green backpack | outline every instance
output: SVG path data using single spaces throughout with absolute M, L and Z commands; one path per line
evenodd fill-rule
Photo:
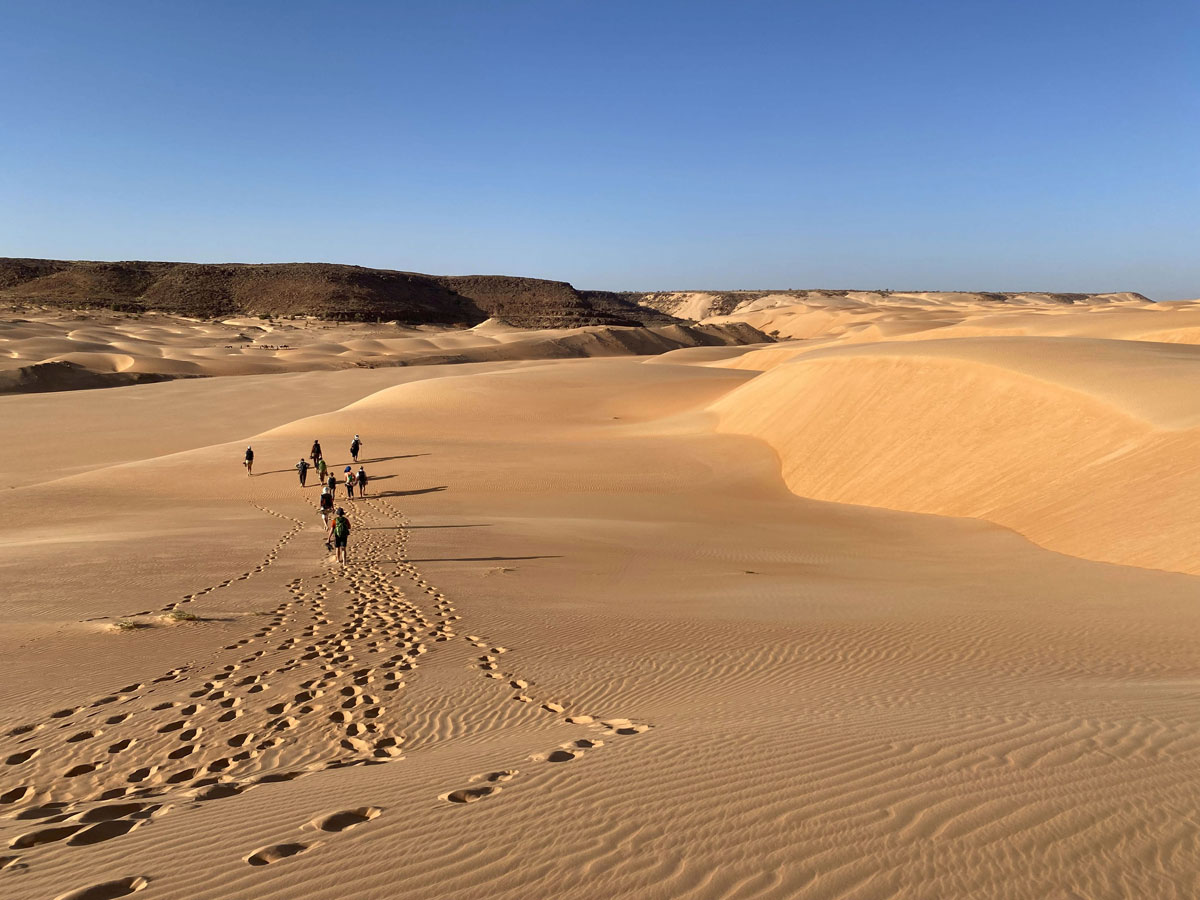
M 343 516 L 338 516 L 334 522 L 334 534 L 337 538 L 342 539 L 347 538 L 350 531 L 350 525 L 347 519 Z

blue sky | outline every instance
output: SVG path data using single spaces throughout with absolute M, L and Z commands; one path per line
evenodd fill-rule
M 583 287 L 620 289 L 841 287 L 911 289 L 1139 290 L 1159 300 L 1200 296 L 1200 5 L 1193 2 L 866 0 L 771 2 L 516 0 L 512 2 L 37 2 L 0 0 L 0 256 L 219 261 L 330 261 L 438 273 L 511 273 L 565 279 Z

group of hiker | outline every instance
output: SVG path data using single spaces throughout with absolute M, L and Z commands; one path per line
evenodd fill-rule
M 320 483 L 324 486 L 324 490 L 335 494 L 338 481 L 337 476 L 328 470 L 327 464 L 323 458 L 319 458 L 315 466 L 309 464 L 308 460 L 301 459 L 295 466 L 299 474 L 299 481 L 301 488 L 306 486 L 307 473 L 310 468 L 315 468 Z M 365 497 L 368 480 L 364 467 L 361 464 L 355 473 L 350 465 L 344 468 L 344 483 L 347 499 L 353 499 L 356 485 L 360 496 Z
M 338 562 L 345 564 L 350 525 L 344 509 L 334 505 L 338 478 L 328 467 L 319 440 L 314 440 L 308 459 L 301 458 L 295 466 L 298 472 L 300 486 L 305 488 L 309 469 L 314 469 L 323 485 L 318 507 L 322 521 L 326 528 L 326 548 L 334 551 Z M 363 464 L 355 471 L 348 464 L 344 470 L 344 484 L 348 499 L 353 499 L 356 485 L 360 496 L 365 498 L 368 479 Z M 360 435 L 355 434 L 349 448 L 352 459 L 356 464 L 363 445 Z M 249 446 L 245 450 L 244 463 L 248 476 L 253 475 L 254 450 Z

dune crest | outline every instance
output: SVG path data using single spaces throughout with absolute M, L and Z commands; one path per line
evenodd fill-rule
M 1089 559 L 1196 573 L 1200 564 L 1186 537 L 1200 527 L 1200 514 L 1192 500 L 1200 491 L 1200 472 L 1178 463 L 1200 450 L 1200 348 L 1092 339 L 993 338 L 871 344 L 810 351 L 778 364 L 715 404 L 722 431 L 758 436 L 777 450 L 786 484 L 798 494 L 817 499 L 942 515 L 978 517 L 1010 527 L 1045 547 Z M 751 364 L 747 354 L 732 365 Z

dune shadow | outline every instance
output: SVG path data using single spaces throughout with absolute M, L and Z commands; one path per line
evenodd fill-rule
M 363 458 L 358 461 L 363 464 L 383 462 L 397 460 L 433 455 L 429 453 L 416 453 L 414 454 L 399 455 L 386 457 L 368 458 Z

